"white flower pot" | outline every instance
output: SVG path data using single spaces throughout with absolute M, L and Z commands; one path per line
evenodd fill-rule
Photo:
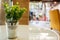
M 7 24 L 8 30 L 8 38 L 11 39 L 15 39 L 17 37 L 16 33 L 16 29 L 17 27 L 16 22 L 9 22 L 8 20 Z
M 14 25 L 10 25 L 12 26 L 8 25 L 8 38 L 11 39 L 15 39 L 17 37 L 16 34 L 16 27 L 18 26 Z

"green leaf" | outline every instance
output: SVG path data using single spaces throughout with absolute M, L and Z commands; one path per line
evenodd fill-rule
M 11 19 L 12 17 L 12 21 L 15 20 L 19 20 L 22 16 L 23 14 L 26 10 L 26 8 L 20 8 L 19 5 L 18 1 L 15 5 L 11 6 L 10 6 L 6 3 L 4 3 L 5 13 L 6 11 L 6 17 L 7 19 Z

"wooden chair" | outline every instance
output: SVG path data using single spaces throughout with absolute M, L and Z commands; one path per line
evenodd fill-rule
M 60 32 L 60 17 L 59 10 L 57 9 L 53 10 L 50 10 L 50 14 L 49 12 L 50 16 L 50 20 L 51 28 Z

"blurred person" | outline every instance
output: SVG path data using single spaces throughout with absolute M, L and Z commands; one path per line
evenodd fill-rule
M 41 15 L 39 15 L 39 21 L 43 21 L 43 16 Z
M 33 15 L 33 21 L 37 21 L 36 15 Z
M 33 18 L 33 12 L 30 11 L 29 18 L 30 22 Z
M 43 21 L 46 21 L 46 14 L 44 14 L 43 19 Z

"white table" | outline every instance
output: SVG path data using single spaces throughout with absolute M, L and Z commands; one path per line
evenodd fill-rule
M 51 29 L 46 29 L 42 28 L 34 27 L 26 25 L 21 25 L 17 27 L 17 39 L 8 39 L 7 34 L 7 27 L 4 25 L 0 25 L 0 40 L 58 40 L 58 36 L 57 36 L 56 32 L 49 30 Z
M 59 35 L 53 30 L 48 29 L 44 28 L 32 27 L 28 28 L 30 29 L 30 34 L 29 32 L 30 36 L 29 38 L 31 39 L 29 40 L 59 40 Z
M 28 26 L 18 26 L 17 29 L 17 40 L 28 40 L 28 32 L 29 34 Z M 0 25 L 0 40 L 8 40 L 7 33 L 7 27 L 6 26 Z M 12 39 L 11 38 L 11 40 L 12 40 Z

